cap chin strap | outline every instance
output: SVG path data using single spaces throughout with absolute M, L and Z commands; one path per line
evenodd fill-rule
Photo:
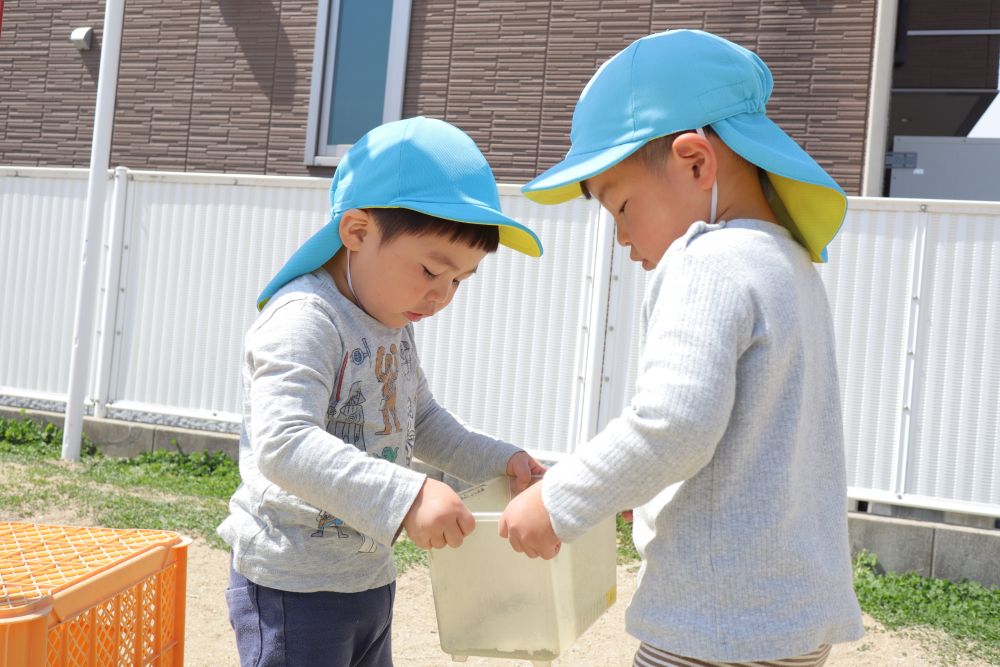
M 351 251 L 345 247 L 346 253 L 346 276 L 349 289 L 357 306 L 364 312 L 371 317 L 371 315 L 361 303 L 353 288 L 350 267 L 350 257 Z
M 717 213 L 717 202 L 718 196 L 717 177 L 712 184 L 711 197 L 710 218 L 708 222 L 710 224 L 715 224 Z M 698 135 L 707 140 L 707 138 L 703 128 L 699 127 L 696 131 Z

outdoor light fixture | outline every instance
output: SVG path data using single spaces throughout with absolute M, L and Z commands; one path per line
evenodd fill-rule
M 81 27 L 73 30 L 70 36 L 70 41 L 79 51 L 86 51 L 91 49 L 93 36 L 93 27 Z

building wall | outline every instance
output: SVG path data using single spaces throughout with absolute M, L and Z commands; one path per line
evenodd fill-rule
M 555 163 L 567 150 L 572 110 L 581 90 L 600 63 L 637 38 L 655 31 L 676 28 L 699 28 L 718 33 L 759 53 L 772 69 L 776 85 L 768 108 L 771 116 L 825 166 L 850 194 L 858 194 L 861 185 L 875 6 L 875 0 L 683 0 L 668 2 L 645 0 L 528 0 L 414 0 L 403 115 L 439 115 L 465 128 L 483 147 L 501 180 L 519 183 Z
M 111 164 L 140 169 L 309 175 L 303 163 L 316 16 L 316 0 L 201 0 L 126 0 Z M 67 3 L 64 7 L 47 0 L 9 0 L 5 3 L 3 31 L 0 35 L 0 63 L 11 58 L 12 68 L 0 67 L 0 164 L 35 166 L 88 166 L 100 53 L 104 3 Z M 94 49 L 81 53 L 67 41 L 71 30 L 80 26 L 95 27 Z M 333 170 L 315 170 L 325 176 Z
M 694 27 L 714 31 L 757 51 L 773 69 L 776 87 L 768 110 L 779 123 L 811 152 L 852 195 L 860 190 L 875 0 L 750 0 L 653 2 L 646 0 L 413 0 L 403 116 L 422 114 L 445 118 L 468 131 L 483 149 L 501 181 L 522 182 L 557 161 L 567 148 L 572 109 L 581 89 L 598 65 L 637 37 L 666 28 Z M 127 0 L 112 164 L 166 170 L 328 175 L 332 170 L 308 168 L 303 164 L 317 0 L 201 1 Z M 59 7 L 43 0 L 7 0 L 0 43 L 0 61 L 11 58 L 13 68 L 0 68 L 0 164 L 84 167 L 87 163 L 100 48 L 80 54 L 68 41 L 69 30 L 82 24 L 95 26 L 98 46 L 103 5 Z

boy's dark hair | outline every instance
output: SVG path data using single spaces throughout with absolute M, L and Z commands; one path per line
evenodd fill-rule
M 365 210 L 372 215 L 381 233 L 381 244 L 387 243 L 399 235 L 406 234 L 421 236 L 430 234 L 445 237 L 454 242 L 462 242 L 473 248 L 485 250 L 490 253 L 497 251 L 499 243 L 499 229 L 496 225 L 464 223 L 437 217 L 406 208 L 370 208 Z
M 649 141 L 622 161 L 639 161 L 645 168 L 658 172 L 663 166 L 671 151 L 674 140 L 682 134 L 692 130 L 687 130 L 656 138 Z M 579 183 L 585 199 L 591 199 L 592 196 L 584 181 Z M 715 135 L 714 131 L 711 127 L 705 126 L 704 131 L 708 136 Z

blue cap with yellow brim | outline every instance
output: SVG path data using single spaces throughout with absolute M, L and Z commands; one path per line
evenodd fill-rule
M 765 171 L 773 189 L 770 199 L 773 211 L 817 262 L 826 261 L 826 248 L 841 227 L 848 206 L 843 190 L 810 155 L 764 114 L 774 84 L 769 69 L 755 53 L 715 35 L 696 30 L 673 30 L 640 38 L 603 64 L 584 89 L 573 113 L 570 149 L 563 160 L 521 188 L 528 198 L 542 204 L 558 204 L 582 194 L 580 183 L 609 169 L 653 139 L 687 130 L 710 126 L 731 150 Z
M 498 227 L 500 244 L 536 258 L 542 254 L 542 245 L 535 232 L 501 212 L 498 188 L 491 169 L 473 140 L 458 128 L 443 121 L 422 116 L 383 124 L 370 131 L 354 144 L 338 165 L 330 187 L 331 204 L 330 221 L 305 242 L 289 259 L 258 296 L 257 305 L 259 309 L 283 286 L 295 278 L 320 268 L 343 246 L 338 226 L 343 213 L 349 209 L 386 208 L 405 208 L 436 217 L 469 224 L 493 225 Z

